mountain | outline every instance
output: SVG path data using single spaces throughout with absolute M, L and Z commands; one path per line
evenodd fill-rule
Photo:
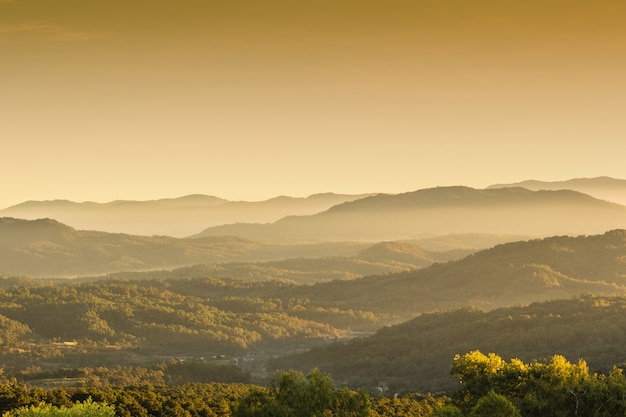
M 438 264 L 418 270 L 375 276 L 369 276 L 349 281 L 334 281 L 306 287 L 294 287 L 285 290 L 284 297 L 305 298 L 330 308 L 370 310 L 378 314 L 395 315 L 399 319 L 407 319 L 426 312 L 464 307 L 470 305 L 488 309 L 574 296 L 584 293 L 599 294 L 626 294 L 626 230 L 615 230 L 599 235 L 573 237 L 559 236 L 536 240 L 508 243 L 475 253 L 457 261 Z
M 81 230 L 95 230 L 143 235 L 164 235 L 182 237 L 187 236 L 209 226 L 240 222 L 272 222 L 289 215 L 299 215 L 314 214 L 325 210 L 334 205 L 361 198 L 367 195 L 346 195 L 325 193 L 312 195 L 306 198 L 296 198 L 283 196 L 259 202 L 229 201 L 218 197 L 196 194 L 183 197 L 144 201 L 120 200 L 107 203 L 84 202 L 80 203 L 66 200 L 30 201 L 13 206 L 0 211 L 0 216 L 27 219 L 52 218 Z
M 574 362 L 583 358 L 594 371 L 608 372 L 614 364 L 622 366 L 626 361 L 626 341 L 623 336 L 626 325 L 626 296 L 612 297 L 587 295 L 564 300 L 557 300 L 499 309 L 487 312 L 471 308 L 425 314 L 402 324 L 383 328 L 371 337 L 359 338 L 302 353 L 275 359 L 271 363 L 271 369 L 293 369 L 307 371 L 314 367 L 332 374 L 337 383 L 346 383 L 353 388 L 383 386 L 388 388 L 391 393 L 406 391 L 433 392 L 458 389 L 458 384 L 450 374 L 454 356 L 476 350 L 486 353 L 494 352 L 506 360 L 517 358 L 529 363 L 532 359 L 545 360 L 557 354 L 562 355 Z
M 565 189 L 577 191 L 590 195 L 596 198 L 609 201 L 623 205 L 626 205 L 626 180 L 612 178 L 604 176 L 604 177 L 570 179 L 571 180 L 550 182 L 533 180 L 529 180 L 517 183 L 507 184 L 495 184 L 486 188 L 490 189 L 512 187 L 522 187 L 531 190 L 560 190 Z
M 276 243 L 258 242 L 232 237 L 211 237 L 191 240 L 162 236 L 141 236 L 77 230 L 52 219 L 26 220 L 11 218 L 0 218 L 0 274 L 11 275 L 27 275 L 43 277 L 97 275 L 125 270 L 134 271 L 180 267 L 193 264 L 227 262 L 254 262 L 308 256 L 312 257 L 354 255 L 367 245 L 346 242 L 326 243 L 295 243 L 286 241 Z
M 397 323 L 427 312 L 465 307 L 470 305 L 484 309 L 490 309 L 575 296 L 582 294 L 626 295 L 626 230 L 613 230 L 600 235 L 572 237 L 561 236 L 502 244 L 470 255 L 456 261 L 449 261 L 409 271 L 390 273 L 323 282 L 312 285 L 284 285 L 269 292 L 259 290 L 260 282 L 252 289 L 239 288 L 236 293 L 241 297 L 280 299 L 286 305 L 292 300 L 306 300 L 311 304 L 327 310 L 354 311 L 368 311 L 386 323 Z M 352 258 L 296 259 L 259 264 L 198 266 L 171 271 L 165 277 L 177 277 L 190 280 L 189 289 L 182 294 L 206 297 L 215 297 L 216 288 L 212 286 L 205 288 L 197 279 L 205 277 L 243 278 L 255 280 L 259 277 L 293 278 L 301 273 L 299 283 L 312 276 L 318 268 L 335 277 L 342 271 L 359 267 L 363 270 L 351 269 L 354 275 L 377 264 L 358 262 L 359 259 L 386 259 L 388 269 L 394 261 L 412 259 L 417 262 L 423 249 L 415 247 L 404 248 L 403 243 L 385 242 L 365 249 Z M 129 275 L 119 274 L 122 279 Z M 153 278 L 164 278 L 162 274 Z M 179 285 L 177 291 L 183 291 Z
M 296 258 L 262 262 L 230 262 L 194 265 L 175 269 L 171 271 L 123 272 L 108 275 L 113 278 L 140 280 L 153 279 L 161 279 L 171 277 L 190 279 L 209 277 L 222 279 L 233 278 L 250 281 L 262 281 L 279 280 L 292 282 L 296 284 L 308 284 L 336 280 L 348 280 L 370 275 L 417 269 L 432 265 L 433 263 L 459 259 L 474 251 L 461 249 L 437 252 L 424 249 L 414 244 L 403 242 L 382 242 L 362 250 L 354 256 L 343 256 Z
M 296 239 L 357 240 L 375 241 L 412 239 L 457 233 L 520 234 L 542 236 L 565 234 L 580 234 L 601 233 L 607 230 L 626 227 L 626 207 L 620 205 L 599 200 L 582 193 L 567 190 L 553 191 L 531 191 L 522 188 L 476 189 L 465 187 L 439 187 L 396 195 L 381 194 L 337 205 L 319 214 L 306 216 L 289 216 L 270 224 L 232 224 L 208 228 L 194 237 L 228 235 L 257 239 L 291 238 Z
M 312 350 L 310 354 L 285 358 L 272 366 L 317 367 L 330 371 L 339 382 L 368 386 L 384 384 L 398 390 L 440 389 L 450 382 L 448 374 L 453 355 L 477 349 L 529 359 L 560 352 L 575 360 L 579 354 L 597 367 L 623 362 L 626 301 L 626 230 L 613 230 L 600 235 L 571 237 L 561 236 L 502 244 L 453 261 L 439 263 L 416 270 L 306 285 L 280 280 L 240 280 L 235 268 L 231 278 L 214 278 L 212 269 L 180 269 L 135 280 L 121 274 L 97 279 L 56 281 L 0 278 L 0 316 L 4 316 L 10 336 L 20 340 L 19 349 L 7 350 L 7 363 L 25 363 L 14 360 L 20 348 L 30 358 L 28 330 L 45 339 L 98 341 L 107 352 L 103 361 L 120 355 L 110 344 L 141 350 L 134 353 L 185 356 L 229 349 L 263 351 L 264 357 L 288 353 L 339 338 L 354 337 L 356 332 L 380 331 L 374 339 L 359 338 Z M 31 250 L 30 257 L 17 260 L 23 265 L 37 265 L 36 258 L 46 259 L 45 250 L 35 254 L 33 248 L 51 249 L 58 264 L 71 264 L 73 256 L 92 256 L 95 262 L 123 255 L 132 257 L 139 246 L 162 249 L 158 256 L 165 258 L 181 251 L 162 242 L 167 239 L 179 245 L 187 256 L 205 251 L 223 258 L 269 255 L 288 250 L 303 250 L 299 246 L 276 247 L 237 238 L 199 238 L 196 246 L 185 246 L 194 240 L 109 235 L 101 232 L 80 232 L 51 220 L 29 221 L 2 218 L 0 225 L 0 255 L 17 257 Z M 368 247 L 353 245 L 350 259 L 326 258 L 327 272 L 384 260 L 390 264 L 405 265 L 432 256 L 428 251 L 405 242 L 384 242 Z M 318 260 L 294 259 L 262 265 L 261 275 L 273 268 L 305 273 L 319 269 Z M 562 308 L 560 303 L 531 304 L 574 297 L 575 301 Z M 17 250 L 7 242 L 10 230 L 21 240 Z M 77 367 L 94 361 L 94 356 L 82 356 Z M 382 328 L 408 320 L 406 325 Z M 257 265 L 248 265 L 251 275 Z M 258 369 L 266 368 L 259 358 Z
M 353 279 L 367 275 L 388 273 L 425 267 L 434 263 L 457 259 L 472 253 L 475 249 L 446 249 L 438 251 L 428 250 L 410 242 L 382 242 L 371 246 L 367 243 L 333 242 L 322 243 L 262 242 L 230 237 L 210 237 L 198 239 L 181 239 L 162 236 L 138 236 L 90 231 L 80 231 L 51 219 L 27 220 L 0 217 L 0 274 L 24 274 L 34 276 L 87 276 L 115 272 L 115 276 L 131 277 L 135 279 L 161 278 L 174 276 L 187 278 L 198 277 L 236 278 L 256 281 L 278 279 L 309 284 L 337 279 Z M 451 241 L 463 244 L 464 237 L 458 236 Z M 181 267 L 171 271 L 162 268 Z M 465 240 L 474 241 L 470 236 Z

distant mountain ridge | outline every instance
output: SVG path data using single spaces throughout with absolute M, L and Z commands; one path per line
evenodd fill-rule
M 51 219 L 26 220 L 0 217 L 0 275 L 29 275 L 37 277 L 65 277 L 90 276 L 122 271 L 140 271 L 179 267 L 202 263 L 241 262 L 265 261 L 306 256 L 353 256 L 366 245 L 345 242 L 316 244 L 285 242 L 274 243 L 258 242 L 235 237 L 221 236 L 190 240 L 165 236 L 142 236 L 125 234 L 78 230 Z
M 160 235 L 183 237 L 193 234 L 210 226 L 228 223 L 247 222 L 272 222 L 289 215 L 299 215 L 314 214 L 325 210 L 334 205 L 364 197 L 369 195 L 351 195 L 328 193 L 322 193 L 303 198 L 282 196 L 259 202 L 231 201 L 210 195 L 194 194 L 181 197 L 142 201 L 128 200 L 117 200 L 106 203 L 84 202 L 75 202 L 67 200 L 29 201 L 0 210 L 0 217 L 12 217 L 30 220 L 42 218 L 53 218 L 80 230 L 93 230 L 151 236 Z
M 253 281 L 279 279 L 309 284 L 337 279 L 351 279 L 367 275 L 420 268 L 439 262 L 460 258 L 478 249 L 466 245 L 475 243 L 475 236 L 455 236 L 451 241 L 459 245 L 467 244 L 462 248 L 450 249 L 446 239 L 442 249 L 428 250 L 413 242 L 382 242 L 372 246 L 366 243 L 344 242 L 311 243 L 279 242 L 257 242 L 235 237 L 222 236 L 197 239 L 184 239 L 161 236 L 152 237 L 91 231 L 80 231 L 51 219 L 26 220 L 11 218 L 0 218 L 0 275 L 29 275 L 39 277 L 91 276 L 124 271 L 121 275 L 143 278 L 176 276 L 187 277 L 216 277 L 246 279 Z M 483 236 L 480 248 L 510 240 L 514 237 Z M 140 276 L 140 271 L 153 271 Z M 436 238 L 426 244 L 436 244 Z
M 518 234 L 545 236 L 560 234 L 590 234 L 601 233 L 607 230 L 626 227 L 626 206 L 599 200 L 579 192 L 569 190 L 547 191 L 532 191 L 522 188 L 475 189 L 468 187 L 455 186 L 431 188 L 400 194 L 380 194 L 336 205 L 321 213 L 307 216 L 289 216 L 270 224 L 231 224 L 209 228 L 192 237 L 229 235 L 260 239 L 291 238 L 310 239 L 369 240 L 373 241 L 411 239 L 459 233 Z
M 512 187 L 522 187 L 533 191 L 542 190 L 558 190 L 567 189 L 582 192 L 590 195 L 596 198 L 614 202 L 622 205 L 626 205 L 626 180 L 604 176 L 592 178 L 578 178 L 562 181 L 555 181 L 551 182 L 545 181 L 530 180 L 509 184 L 495 184 L 486 188 L 490 189 Z

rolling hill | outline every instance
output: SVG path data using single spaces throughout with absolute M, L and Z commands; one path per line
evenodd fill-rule
M 163 276 L 147 274 L 138 280 L 119 275 L 97 279 L 54 281 L 2 277 L 0 315 L 6 317 L 4 331 L 22 348 L 33 341 L 31 334 L 42 338 L 42 349 L 49 339 L 93 341 L 102 345 L 102 360 L 111 361 L 119 353 L 108 346 L 113 343 L 151 355 L 181 355 L 232 348 L 238 352 L 272 349 L 266 356 L 287 353 L 334 339 L 379 330 L 376 337 L 335 344 L 330 349 L 313 349 L 309 354 L 276 361 L 273 366 L 318 367 L 331 372 L 339 382 L 368 386 L 384 384 L 395 389 L 443 389 L 450 381 L 446 375 L 454 354 L 478 349 L 529 359 L 555 353 L 585 357 L 589 363 L 599 367 L 623 361 L 626 298 L 626 230 L 613 230 L 600 235 L 571 237 L 561 236 L 503 244 L 454 260 L 416 270 L 300 286 L 285 280 L 243 280 L 214 277 L 210 266 L 174 270 Z M 392 263 L 418 262 L 429 252 L 404 242 L 385 242 L 362 249 L 351 260 L 374 262 L 380 256 Z M 304 266 L 316 260 L 287 260 L 262 266 L 307 273 Z M 51 220 L 41 220 L 49 238 L 62 229 L 70 239 L 76 231 Z M 77 364 L 92 363 L 95 359 L 78 350 L 68 353 Z M 328 258 L 327 268 L 345 268 L 346 259 Z M 26 221 L 2 220 L 17 229 Z M 575 300 L 537 304 L 532 303 L 571 298 Z M 229 246 L 222 242 L 223 251 L 228 254 Z M 410 320 L 404 325 L 380 328 Z M 25 226 L 39 229 L 33 221 Z M 28 240 L 28 230 L 19 235 Z
M 337 383 L 346 383 L 352 387 L 388 386 L 390 392 L 414 391 L 429 392 L 458 389 L 458 383 L 449 375 L 454 356 L 476 350 L 486 353 L 493 352 L 505 359 L 518 358 L 524 361 L 549 359 L 553 355 L 560 354 L 574 362 L 583 358 L 593 370 L 609 371 L 613 365 L 623 365 L 626 360 L 626 297 L 606 297 L 586 295 L 565 300 L 557 300 L 499 309 L 487 312 L 471 308 L 425 314 L 402 324 L 383 328 L 370 337 L 359 338 L 298 354 L 275 359 L 271 363 L 271 368 L 308 370 L 314 367 L 332 374 Z
M 336 256 L 312 258 L 294 258 L 262 262 L 231 262 L 194 265 L 169 271 L 135 272 L 137 273 L 122 272 L 109 275 L 116 278 L 141 280 L 173 277 L 189 279 L 210 277 L 217 278 L 231 278 L 250 281 L 279 280 L 288 281 L 297 284 L 313 284 L 327 281 L 353 279 L 369 275 L 419 269 L 439 262 L 460 259 L 475 250 L 461 249 L 437 252 L 426 250 L 414 244 L 405 242 L 382 242 L 363 249 L 354 256 Z
M 313 302 L 344 309 L 355 308 L 394 315 L 406 319 L 425 312 L 464 307 L 470 305 L 488 309 L 573 296 L 584 293 L 601 294 L 626 294 L 626 230 L 614 230 L 601 235 L 573 237 L 564 236 L 503 244 L 475 253 L 457 261 L 438 264 L 418 270 L 375 276 L 369 276 L 350 281 L 336 281 L 305 287 L 296 287 L 285 290 L 285 295 L 308 298 Z
M 475 236 L 453 236 L 438 244 L 436 238 L 425 242 L 432 246 L 441 246 L 443 250 L 427 250 L 411 242 L 382 242 L 371 246 L 367 243 L 342 242 L 310 243 L 285 241 L 264 242 L 224 236 L 195 239 L 183 239 L 161 236 L 152 237 L 77 230 L 51 219 L 27 220 L 0 217 L 0 275 L 28 275 L 38 277 L 82 277 L 126 271 L 115 275 L 140 279 L 160 277 L 212 277 L 257 280 L 282 279 L 304 284 L 341 279 L 351 279 L 363 276 L 420 268 L 439 262 L 458 259 L 476 250 L 470 248 L 472 244 L 493 244 L 513 237 L 483 236 L 478 242 Z M 450 245 L 461 245 L 462 249 L 449 249 Z M 166 269 L 179 268 L 172 271 Z
M 122 200 L 106 203 L 84 202 L 75 202 L 66 200 L 30 201 L 0 210 L 0 217 L 12 217 L 26 219 L 52 218 L 78 229 L 93 230 L 142 235 L 164 235 L 182 237 L 195 233 L 209 226 L 240 222 L 272 222 L 289 215 L 304 215 L 318 213 L 334 205 L 364 197 L 368 195 L 346 195 L 325 193 L 312 195 L 306 198 L 298 198 L 282 196 L 259 202 L 231 201 L 212 196 L 196 194 L 183 197 L 144 201 Z
M 347 242 L 325 243 L 261 242 L 232 237 L 211 237 L 191 240 L 162 236 L 142 236 L 78 230 L 51 219 L 25 220 L 10 218 L 0 218 L 0 274 L 11 275 L 29 275 L 37 277 L 71 277 L 104 274 L 121 271 L 140 271 L 187 266 L 193 264 L 231 262 L 256 262 L 298 257 L 353 256 L 368 245 Z
M 458 233 L 518 234 L 543 236 L 567 234 L 571 235 L 601 233 L 607 230 L 626 227 L 626 207 L 600 200 L 578 192 L 566 190 L 556 191 L 530 191 L 522 188 L 476 189 L 465 187 L 440 187 L 393 195 L 381 194 L 337 205 L 319 214 L 306 216 L 289 216 L 270 224 L 231 224 L 209 228 L 192 237 L 228 235 L 259 239 L 291 238 L 296 239 L 357 240 L 379 241 L 423 238 L 428 236 Z
M 533 191 L 542 190 L 561 190 L 565 189 L 577 191 L 590 195 L 596 198 L 609 201 L 623 205 L 626 205 L 626 180 L 607 177 L 597 177 L 593 178 L 579 178 L 562 181 L 549 182 L 545 181 L 530 180 L 509 184 L 496 184 L 486 187 L 490 189 L 510 187 L 522 187 Z

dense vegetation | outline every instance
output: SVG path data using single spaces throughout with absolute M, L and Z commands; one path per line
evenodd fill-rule
M 415 244 L 404 242 L 382 242 L 363 249 L 354 256 L 341 256 L 314 258 L 295 258 L 263 262 L 235 262 L 203 264 L 180 268 L 170 271 L 158 271 L 129 273 L 123 272 L 109 275 L 109 277 L 117 277 L 129 279 L 182 278 L 204 278 L 208 276 L 215 278 L 236 278 L 242 280 L 258 281 L 269 280 L 282 280 L 302 284 L 308 284 L 336 280 L 349 280 L 368 275 L 411 270 L 428 266 L 434 263 L 458 259 L 473 252 L 471 249 L 444 250 L 440 252 L 429 251 Z
M 504 360 L 494 352 L 486 355 L 477 350 L 461 355 L 456 355 L 451 372 L 460 383 L 459 388 L 449 392 L 449 396 L 413 393 L 392 396 L 370 395 L 363 391 L 353 391 L 344 386 L 339 388 L 333 384 L 330 376 L 314 369 L 306 375 L 293 371 L 276 373 L 269 386 L 263 387 L 238 384 L 189 384 L 174 386 L 156 386 L 148 385 L 125 387 L 35 389 L 13 383 L 0 384 L 0 410 L 4 417 L 67 416 L 126 416 L 252 417 L 331 416 L 360 417 L 497 417 L 561 417 L 578 416 L 611 417 L 626 414 L 626 380 L 620 368 L 614 367 L 607 373 L 590 372 L 585 361 L 571 363 L 562 355 L 554 355 L 546 361 L 534 360 L 526 363 L 518 359 Z
M 615 364 L 626 363 L 626 297 L 581 296 L 577 298 L 532 304 L 528 306 L 505 308 L 486 312 L 471 308 L 426 314 L 400 325 L 383 328 L 372 336 L 334 344 L 324 348 L 315 348 L 307 352 L 275 359 L 272 363 L 273 368 L 306 370 L 316 367 L 333 375 L 338 382 L 344 382 L 353 387 L 384 385 L 391 392 L 453 390 L 457 383 L 449 376 L 450 358 L 459 353 L 475 349 L 499 353 L 505 357 L 515 357 L 524 360 L 548 358 L 557 353 L 573 358 L 584 358 L 593 369 L 607 371 Z
M 152 364 L 168 358 L 183 358 L 223 364 L 246 355 L 246 368 L 263 368 L 262 358 L 270 354 L 309 346 L 351 334 L 352 329 L 374 329 L 381 326 L 388 318 L 366 311 L 333 309 L 310 303 L 307 299 L 281 298 L 275 294 L 294 285 L 282 282 L 253 282 L 212 279 L 181 279 L 129 281 L 109 280 L 92 283 L 68 282 L 51 284 L 40 280 L 7 278 L 0 295 L 0 362 L 8 375 L 21 375 L 28 369 L 43 370 L 67 368 Z
M 136 273 L 85 281 L 0 278 L 0 359 L 7 374 L 23 377 L 28 368 L 31 374 L 69 368 L 93 368 L 118 365 L 150 367 L 159 362 L 175 358 L 197 360 L 224 356 L 224 362 L 247 359 L 238 365 L 255 378 L 262 377 L 265 359 L 374 331 L 422 314 L 420 318 L 393 329 L 382 329 L 378 335 L 365 341 L 354 340 L 344 352 L 341 343 L 330 348 L 342 363 L 334 364 L 323 350 L 313 350 L 307 358 L 277 362 L 276 366 L 298 367 L 305 371 L 315 366 L 354 386 L 377 386 L 381 380 L 394 389 L 437 389 L 451 383 L 445 371 L 447 357 L 474 348 L 491 349 L 525 358 L 540 357 L 561 348 L 542 336 L 540 329 L 556 328 L 552 334 L 581 331 L 576 314 L 585 315 L 587 321 L 599 320 L 588 334 L 596 335 L 602 343 L 590 339 L 582 351 L 566 350 L 561 352 L 586 358 L 593 367 L 601 367 L 624 359 L 615 357 L 621 342 L 609 333 L 620 326 L 621 298 L 574 301 L 531 306 L 526 310 L 482 312 L 472 308 L 456 312 L 423 314 L 432 311 L 462 307 L 469 303 L 487 308 L 574 296 L 584 293 L 625 294 L 626 258 L 626 232 L 617 230 L 599 236 L 579 237 L 559 237 L 500 245 L 457 261 L 435 265 L 421 270 L 301 286 L 284 280 L 239 280 L 211 277 L 211 267 L 184 268 L 154 279 L 159 273 Z M 422 253 L 412 245 L 395 242 L 375 245 L 358 255 L 372 260 L 384 252 L 394 263 L 418 258 Z M 521 340 L 519 346 L 484 345 L 509 331 L 511 323 L 519 330 L 505 340 Z M 598 315 L 588 306 L 594 302 L 611 304 Z M 303 265 L 312 260 L 283 261 L 282 268 L 295 268 L 288 263 Z M 494 331 L 474 327 L 481 319 L 490 322 Z M 393 339 L 396 351 L 388 352 L 385 343 Z M 427 386 L 416 375 L 429 376 L 431 385 Z M 366 344 L 382 345 L 371 352 Z M 466 345 L 453 335 L 464 335 Z M 483 335 L 482 340 L 472 339 L 477 334 Z M 169 276 L 179 273 L 187 278 Z M 608 335 L 597 334 L 604 329 Z
M 614 415 L 625 412 L 626 384 L 618 367 L 626 362 L 626 231 L 616 230 L 598 236 L 558 237 L 499 245 L 457 261 L 437 264 L 418 270 L 357 277 L 371 267 L 404 269 L 433 255 L 409 243 L 387 242 L 369 247 L 354 257 L 288 260 L 255 264 L 202 265 L 164 272 L 122 273 L 107 277 L 76 280 L 0 277 L 0 360 L 1 372 L 0 412 L 32 405 L 44 414 L 58 412 L 39 403 L 63 408 L 91 398 L 98 403 L 114 404 L 117 415 L 168 415 L 236 416 L 293 415 L 301 405 L 311 408 L 302 415 L 435 416 L 482 416 L 494 410 L 509 416 Z M 299 274 L 301 280 L 318 280 L 320 264 L 342 279 L 301 286 L 287 278 Z M 268 383 L 272 369 L 295 369 L 277 373 L 267 388 L 251 387 L 248 383 Z M 415 392 L 445 392 L 451 397 L 419 395 Z M 305 395 L 296 404 L 286 392 Z M 476 350 L 514 358 L 507 362 L 496 355 L 484 355 Z M 228 274 L 245 275 L 247 280 L 229 278 Z M 323 398 L 309 393 L 322 388 Z M 582 360 L 571 365 L 564 357 Z M 338 389 L 324 372 L 332 374 Z M 352 268 L 356 276 L 344 275 Z
M 289 290 L 293 297 L 305 296 L 313 302 L 325 302 L 343 309 L 357 308 L 400 315 L 408 319 L 423 312 L 466 307 L 470 305 L 488 309 L 499 307 L 574 296 L 584 293 L 599 294 L 626 294 L 626 230 L 614 230 L 601 235 L 573 237 L 564 236 L 498 245 L 490 249 L 477 252 L 459 261 L 433 265 L 423 269 L 379 276 L 370 276 L 348 282 L 339 280 L 310 287 L 299 287 Z

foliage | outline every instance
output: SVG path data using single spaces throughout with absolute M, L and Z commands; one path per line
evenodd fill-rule
M 27 407 L 25 406 L 9 412 L 4 412 L 3 417 L 115 417 L 115 407 L 102 403 L 93 402 L 90 398 L 83 402 L 78 402 L 74 405 L 70 407 L 62 406 L 58 407 L 48 404 L 32 405 Z
M 497 394 L 493 391 L 491 391 L 486 395 L 479 399 L 476 405 L 470 413 L 469 417 L 521 417 L 518 409 L 503 395 Z
M 461 387 L 454 395 L 456 404 L 472 416 L 503 415 L 537 417 L 593 416 L 607 416 L 623 415 L 626 411 L 626 381 L 619 368 L 614 368 L 608 375 L 597 373 L 590 373 L 586 363 L 581 360 L 573 364 L 560 355 L 555 355 L 546 363 L 535 360 L 527 364 L 515 358 L 508 362 L 493 354 L 485 355 L 478 351 L 473 351 L 456 357 L 452 372 L 461 381 Z M 484 366 L 489 363 L 497 363 L 497 366 Z M 501 410 L 494 414 L 494 410 Z
M 131 387 L 108 386 L 96 388 L 58 388 L 53 390 L 31 389 L 18 385 L 0 385 L 0 412 L 8 413 L 8 417 L 16 416 L 15 410 L 28 410 L 32 408 L 43 410 L 73 409 L 76 403 L 91 403 L 101 405 L 108 404 L 108 408 L 114 408 L 116 416 L 123 417 L 171 416 L 200 417 L 227 417 L 231 415 L 231 410 L 239 399 L 248 393 L 251 387 L 247 385 L 237 384 L 212 384 L 189 384 L 174 386 L 160 386 L 146 385 Z M 78 407 L 79 411 L 90 406 Z
M 8 364 L 6 371 L 15 375 L 28 369 L 40 367 L 41 363 L 71 365 L 76 368 L 125 365 L 133 354 L 174 356 L 190 352 L 202 352 L 204 356 L 228 353 L 236 355 L 249 348 L 274 346 L 282 349 L 292 344 L 312 343 L 344 336 L 354 329 L 370 329 L 379 326 L 380 319 L 370 312 L 329 308 L 311 303 L 305 298 L 279 297 L 281 289 L 292 285 L 274 281 L 261 283 L 221 279 L 171 279 L 132 281 L 112 279 L 91 283 L 73 282 L 15 286 L 0 290 L 0 345 L 5 347 L 0 353 L 0 362 Z
M 269 364 L 272 369 L 296 369 L 304 372 L 314 367 L 333 374 L 335 380 L 353 387 L 372 387 L 386 384 L 392 392 L 455 390 L 459 384 L 449 374 L 452 359 L 457 353 L 475 350 L 498 352 L 504 357 L 517 357 L 524 361 L 547 358 L 557 353 L 566 357 L 584 358 L 592 369 L 608 372 L 613 365 L 626 362 L 626 341 L 621 336 L 626 330 L 626 298 L 584 295 L 576 298 L 552 301 L 488 311 L 471 308 L 424 314 L 403 324 L 382 328 L 373 336 L 343 341 L 305 352 L 273 359 Z M 483 366 L 500 366 L 492 363 Z
M 252 390 L 248 395 L 240 400 L 233 415 L 237 417 L 277 417 L 306 416 L 317 417 L 330 416 L 353 417 L 367 417 L 371 405 L 365 392 L 356 392 L 343 388 L 337 389 L 333 386 L 331 377 L 314 369 L 306 375 L 293 371 L 276 373 L 268 390 Z

